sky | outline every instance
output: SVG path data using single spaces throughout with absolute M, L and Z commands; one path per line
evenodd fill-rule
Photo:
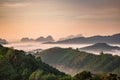
M 62 37 L 64 37 L 70 35 L 74 35 L 81 34 L 84 36 L 103 35 L 111 35 L 116 33 L 120 33 L 120 0 L 0 0 L 0 38 L 3 38 L 9 40 L 9 41 L 21 39 L 23 37 L 37 38 L 37 37 L 41 36 L 45 36 L 52 35 L 56 40 Z

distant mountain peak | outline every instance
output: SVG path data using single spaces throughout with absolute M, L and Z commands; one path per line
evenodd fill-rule
M 44 37 L 42 36 L 41 36 L 35 40 L 38 41 L 42 41 L 43 42 L 44 41 Z
M 46 37 L 46 38 L 42 36 L 41 36 L 36 39 L 32 39 L 32 38 L 25 37 L 21 39 L 21 42 L 28 42 L 32 41 L 43 42 L 54 42 L 54 40 L 52 36 L 50 35 Z
M 46 37 L 46 40 L 50 41 L 48 42 L 53 42 L 54 40 L 52 36 L 50 35 Z
M 42 36 L 36 39 L 36 41 L 47 42 L 53 42 L 54 40 L 52 36 L 50 35 L 45 38 Z
M 25 37 L 21 39 L 21 42 L 27 42 L 34 41 L 34 39 L 26 37 Z
M 7 44 L 8 43 L 5 39 L 1 39 L 0 37 L 0 44 Z

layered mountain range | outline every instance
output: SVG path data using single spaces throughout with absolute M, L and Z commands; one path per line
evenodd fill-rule
M 50 42 L 48 43 L 57 44 L 90 44 L 101 43 L 105 43 L 116 44 L 120 44 L 120 33 L 116 34 L 108 36 L 100 36 L 100 35 L 88 37 L 77 37 L 63 40 L 55 42 Z

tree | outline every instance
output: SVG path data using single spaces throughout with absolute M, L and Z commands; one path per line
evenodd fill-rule
M 42 71 L 41 70 L 37 70 L 31 74 L 29 78 L 29 80 L 40 80 L 42 77 Z
M 53 74 L 47 74 L 49 75 L 44 75 L 43 78 L 43 80 L 58 80 L 58 77 Z
M 82 71 L 84 72 L 79 73 L 76 75 L 74 77 L 75 80 L 87 80 L 92 78 L 92 76 L 91 72 L 87 71 Z
M 72 77 L 70 76 L 65 76 L 60 79 L 61 80 L 72 80 Z
M 105 53 L 102 51 L 101 50 L 100 55 L 103 55 Z
M 17 76 L 16 72 L 13 67 L 10 63 L 7 58 L 0 54 L 0 80 L 15 80 Z

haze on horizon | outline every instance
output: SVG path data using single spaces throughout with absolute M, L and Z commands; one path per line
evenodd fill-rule
M 84 36 L 103 35 L 110 35 L 118 33 L 120 33 L 120 0 L 0 0 L 0 38 L 3 38 L 9 40 L 15 40 L 24 37 L 36 38 L 40 36 L 45 36 L 51 35 L 56 39 L 70 35 L 84 34 L 82 35 Z

